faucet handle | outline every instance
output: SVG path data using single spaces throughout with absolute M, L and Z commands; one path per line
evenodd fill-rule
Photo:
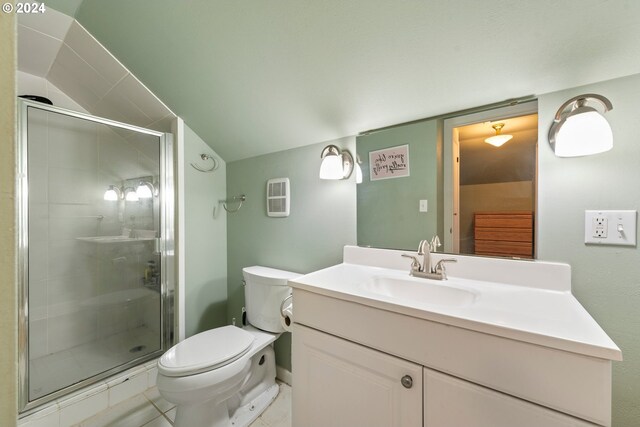
M 411 255 L 407 254 L 401 254 L 402 257 L 411 258 L 412 260 L 411 267 L 412 271 L 415 270 L 420 270 L 420 263 L 416 256 Z
M 457 262 L 457 259 L 449 258 L 445 259 L 442 259 L 436 263 L 435 267 L 434 268 L 434 272 L 441 274 L 443 279 L 446 280 L 447 278 L 445 263 L 449 262 L 453 262 L 453 263 Z

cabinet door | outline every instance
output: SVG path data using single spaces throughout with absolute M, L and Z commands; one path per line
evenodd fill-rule
M 586 427 L 595 425 L 585 421 L 533 404 L 457 378 L 424 368 L 424 427 L 455 427 L 459 426 L 470 427 L 564 427 L 573 426 Z
M 292 353 L 293 385 L 292 389 L 293 427 L 422 427 L 422 367 L 386 354 L 294 323 Z

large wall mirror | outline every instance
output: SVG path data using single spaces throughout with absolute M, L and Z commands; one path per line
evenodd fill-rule
M 357 153 L 362 162 L 363 182 L 357 186 L 357 231 L 358 245 L 393 249 L 416 250 L 419 240 L 436 238 L 442 245 L 438 251 L 473 255 L 535 258 L 535 234 L 538 126 L 537 101 L 530 101 L 514 105 L 428 119 L 366 133 L 357 138 Z

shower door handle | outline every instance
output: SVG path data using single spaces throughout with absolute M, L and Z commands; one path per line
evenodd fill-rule
M 158 238 L 155 238 L 154 241 L 154 255 L 161 255 L 162 253 L 162 239 Z

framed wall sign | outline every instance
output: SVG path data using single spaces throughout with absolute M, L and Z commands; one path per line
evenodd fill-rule
M 369 152 L 370 181 L 385 179 L 404 177 L 410 176 L 409 165 L 409 144 Z

